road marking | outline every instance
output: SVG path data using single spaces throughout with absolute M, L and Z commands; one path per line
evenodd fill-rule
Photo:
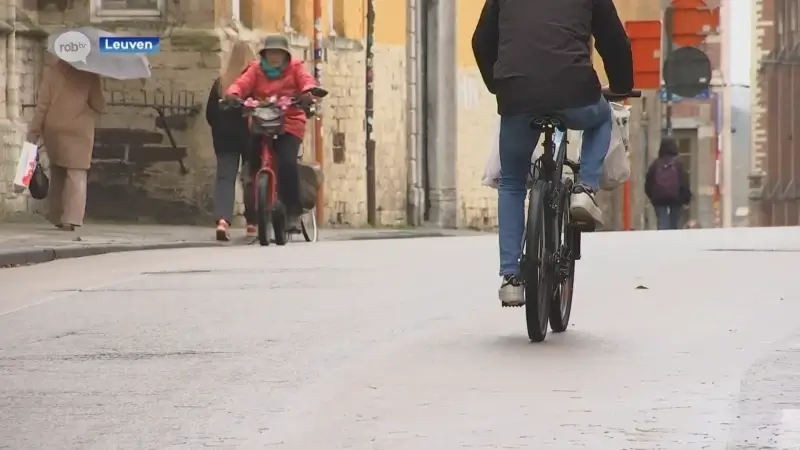
M 778 449 L 783 450 L 796 450 L 800 449 L 800 409 L 785 409 L 781 411 L 781 422 L 777 437 Z

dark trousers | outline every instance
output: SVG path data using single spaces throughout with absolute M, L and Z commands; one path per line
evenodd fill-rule
M 215 189 L 214 192 L 214 202 L 215 220 L 225 219 L 229 224 L 232 223 L 235 200 L 235 186 L 237 174 L 240 170 L 241 153 L 230 151 L 228 152 L 221 152 L 216 154 L 217 164 Z M 244 194 L 245 217 L 250 224 L 254 218 L 252 197 L 252 185 L 248 188 L 243 182 Z M 241 161 L 242 168 L 242 172 L 248 170 L 246 161 Z
M 657 220 L 657 226 L 658 230 L 670 230 L 679 229 L 682 216 L 683 205 L 679 204 L 673 205 L 654 205 L 654 208 Z
M 278 176 L 278 196 L 290 215 L 302 215 L 302 207 L 299 200 L 299 183 L 298 162 L 300 147 L 302 140 L 298 137 L 289 133 L 283 133 L 272 141 L 272 146 L 274 157 L 273 161 Z M 263 136 L 256 136 L 250 161 L 251 177 L 255 180 L 255 175 L 261 167 L 261 145 Z

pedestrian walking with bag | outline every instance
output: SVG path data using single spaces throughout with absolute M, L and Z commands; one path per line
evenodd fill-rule
M 692 196 L 688 173 L 679 158 L 677 144 L 673 138 L 664 138 L 661 143 L 658 157 L 651 165 L 646 176 L 645 187 L 645 192 L 654 208 L 657 219 L 657 226 L 658 230 L 677 229 L 681 228 L 682 209 L 691 202 Z
M 83 225 L 86 206 L 87 176 L 91 163 L 96 122 L 106 106 L 101 81 L 97 74 L 78 70 L 67 63 L 48 53 L 33 118 L 28 127 L 27 141 L 36 144 L 42 141 L 50 163 L 49 210 L 46 218 L 55 226 L 67 232 Z
M 214 81 L 210 91 L 206 108 L 206 118 L 211 130 L 217 165 L 214 195 L 214 211 L 216 222 L 216 240 L 227 241 L 231 238 L 229 230 L 232 222 L 235 200 L 235 187 L 238 173 L 248 171 L 248 160 L 252 151 L 252 141 L 247 125 L 241 111 L 236 109 L 222 110 L 219 103 L 225 92 L 239 77 L 256 58 L 255 53 L 247 42 L 237 41 L 233 46 L 220 77 Z M 256 234 L 252 184 L 249 177 L 244 176 L 242 180 L 247 228 L 246 232 L 248 236 Z

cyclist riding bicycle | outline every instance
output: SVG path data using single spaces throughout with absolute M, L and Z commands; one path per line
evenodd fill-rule
M 299 96 L 301 101 L 312 102 L 313 98 L 308 91 L 317 86 L 316 80 L 305 68 L 304 62 L 291 56 L 288 39 L 283 34 L 265 37 L 263 48 L 259 52 L 259 58 L 248 66 L 239 78 L 225 91 L 226 97 L 243 98 L 252 97 L 263 101 L 272 96 Z M 279 197 L 287 212 L 289 229 L 299 228 L 299 218 L 303 212 L 299 197 L 299 176 L 297 167 L 300 148 L 305 131 L 307 117 L 301 108 L 289 108 L 286 113 L 284 126 L 285 132 L 275 139 L 273 146 L 277 171 Z M 260 145 L 253 145 L 251 156 L 248 163 L 250 180 L 260 167 Z
M 525 223 L 524 210 L 527 177 L 530 170 L 532 153 L 542 133 L 531 127 L 532 118 L 553 113 L 561 118 L 568 129 L 583 130 L 579 179 L 571 197 L 570 216 L 577 221 L 593 222 L 600 228 L 603 222 L 601 211 L 595 199 L 595 193 L 598 188 L 604 159 L 610 145 L 613 116 L 611 107 L 601 94 L 601 85 L 592 64 L 591 39 L 603 61 L 612 93 L 624 94 L 633 90 L 633 62 L 630 42 L 612 0 L 486 0 L 472 39 L 474 56 L 488 90 L 496 96 L 501 122 L 499 143 L 501 171 L 498 193 L 498 215 L 501 285 L 498 296 L 505 306 L 519 306 L 525 303 L 524 289 L 520 280 L 519 267 Z

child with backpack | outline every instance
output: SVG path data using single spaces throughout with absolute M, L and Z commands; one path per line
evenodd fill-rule
M 654 208 L 657 219 L 657 226 L 658 230 L 673 229 L 679 229 L 681 224 L 681 218 L 683 207 L 691 202 L 692 196 L 688 173 L 679 159 L 677 144 L 673 138 L 664 138 L 661 143 L 658 157 L 651 165 L 646 176 L 645 187 L 645 192 Z

